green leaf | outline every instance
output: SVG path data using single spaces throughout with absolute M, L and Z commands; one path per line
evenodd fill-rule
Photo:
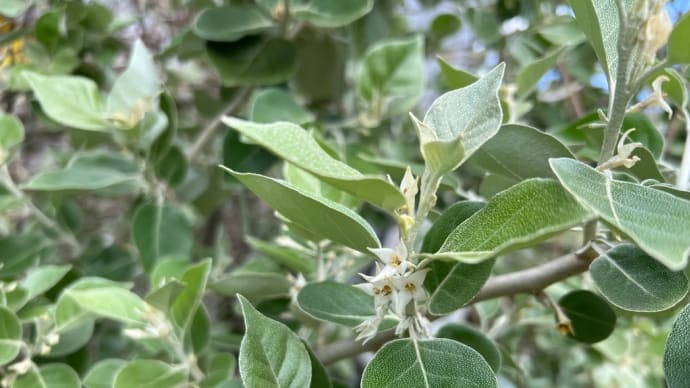
M 441 248 L 433 257 L 475 263 L 485 259 L 536 244 L 558 233 L 591 219 L 593 215 L 581 206 L 554 180 L 534 178 L 522 182 L 494 196 L 487 206 L 480 210 L 457 227 L 448 237 Z
M 505 65 L 499 64 L 481 79 L 466 87 L 448 92 L 437 98 L 426 113 L 423 122 L 416 122 L 421 152 L 428 168 L 440 175 L 444 174 L 457 168 L 488 140 L 498 132 L 502 119 L 502 112 L 498 92 L 503 76 Z
M 592 45 L 597 56 L 609 80 L 609 84 L 616 79 L 618 60 L 618 53 L 617 49 L 619 29 L 620 31 L 618 11 L 616 3 L 612 1 L 592 1 L 570 0 L 569 3 L 572 8 L 578 23 Z M 628 8 L 631 1 L 627 0 L 623 2 Z M 630 60 L 634 61 L 635 57 Z
M 223 295 L 232 296 L 239 294 L 245 295 L 250 300 L 256 302 L 265 299 L 269 299 L 288 296 L 292 284 L 285 275 L 276 273 L 270 273 L 234 272 L 236 273 L 225 274 L 210 285 L 210 289 Z
M 161 81 L 158 75 L 152 56 L 141 41 L 137 40 L 134 45 L 128 66 L 124 72 L 116 79 L 106 101 L 106 117 L 119 127 L 125 129 L 131 129 L 143 118 L 145 113 L 152 111 L 155 105 L 155 99 L 161 91 Z
M 285 246 L 278 245 L 277 243 L 271 243 L 247 236 L 246 241 L 254 248 L 262 252 L 278 263 L 294 271 L 305 274 L 309 274 L 313 272 L 316 265 L 315 265 L 313 256 L 304 251 Z
M 404 198 L 397 187 L 380 178 L 367 176 L 329 155 L 306 130 L 297 125 L 285 122 L 281 122 L 270 124 L 258 124 L 230 117 L 224 117 L 222 121 L 227 125 L 289 162 L 311 173 L 329 184 L 387 210 L 395 210 L 404 204 Z
M 21 323 L 13 311 L 4 306 L 0 306 L 0 366 L 4 365 L 14 360 L 18 355 L 21 349 L 22 343 L 22 328 Z
M 466 325 L 455 323 L 450 323 L 440 328 L 436 335 L 439 338 L 446 338 L 454 340 L 469 346 L 480 354 L 490 366 L 494 373 L 498 373 L 502 363 L 500 350 L 495 342 L 480 331 L 472 327 Z
M 112 388 L 116 376 L 119 372 L 127 363 L 125 360 L 117 359 L 105 359 L 95 363 L 90 369 L 83 379 L 83 383 L 86 388 Z
M 424 237 L 422 245 L 421 252 L 434 253 L 439 250 L 450 233 L 465 220 L 478 211 L 485 207 L 486 203 L 477 201 L 461 201 L 454 204 L 444 211 L 439 218 L 435 220 L 433 224 Z
M 99 131 L 107 131 L 110 127 L 105 117 L 106 109 L 101 95 L 95 82 L 87 78 L 76 76 L 46 76 L 26 71 L 22 74 L 28 82 L 46 115 L 55 121 L 63 125 L 84 130 Z
M 381 119 L 401 114 L 406 113 L 416 104 L 422 93 L 424 85 L 424 50 L 423 41 L 419 35 L 409 39 L 392 41 L 379 44 L 368 50 L 364 58 L 356 78 L 356 88 L 358 96 L 368 109 L 374 124 L 378 123 Z
M 652 179 L 664 182 L 665 178 L 661 172 L 653 155 L 646 147 L 638 147 L 632 152 L 631 157 L 636 157 L 640 159 L 629 169 L 623 167 L 616 168 L 615 171 L 629 174 L 641 181 L 648 179 Z
M 90 341 L 94 331 L 95 323 L 94 319 L 87 319 L 82 323 L 69 328 L 59 330 L 59 342 L 51 347 L 49 355 L 51 357 L 62 357 L 73 354 L 86 345 Z
M 115 194 L 119 193 L 121 189 L 126 192 L 131 188 L 136 191 L 142 185 L 141 176 L 135 163 L 121 155 L 112 153 L 94 152 L 87 152 L 77 156 L 67 164 L 64 168 L 40 173 L 24 185 L 22 189 L 41 191 L 60 191 L 73 190 L 77 191 L 92 190 L 99 190 L 99 193 L 107 194 L 111 192 Z
M 0 110 L 0 166 L 6 161 L 10 151 L 24 140 L 24 128 L 20 120 L 15 116 L 6 114 Z
M 450 13 L 442 13 L 435 17 L 431 23 L 430 28 L 427 34 L 432 38 L 436 40 L 441 40 L 457 32 L 461 28 L 462 24 L 461 19 L 457 15 Z
M 0 0 L 0 14 L 10 18 L 16 18 L 22 14 L 32 5 L 33 1 L 31 0 Z
M 373 6 L 374 0 L 354 0 L 342 1 L 320 0 L 291 0 L 289 7 L 291 15 L 298 19 L 308 22 L 318 27 L 333 28 L 344 26 L 349 24 L 360 18 L 370 12 Z
M 559 299 L 558 304 L 570 321 L 572 331 L 568 336 L 580 342 L 589 343 L 595 343 L 605 339 L 613 332 L 616 322 L 616 316 L 614 311 L 605 300 L 590 291 L 584 290 L 575 290 L 565 295 Z
M 561 55 L 566 51 L 567 47 L 556 47 L 544 53 L 542 57 L 528 64 L 520 69 L 516 79 L 517 95 L 523 98 L 535 88 L 538 82 L 545 73 L 556 65 L 556 63 Z
M 32 370 L 28 373 L 21 376 L 16 379 L 12 386 L 14 388 L 81 388 L 81 383 L 79 377 L 75 371 L 68 365 L 55 363 L 42 365 L 38 371 Z
M 366 367 L 363 373 L 361 384 L 362 388 L 389 388 L 402 386 L 431 388 L 436 387 L 473 387 L 480 388 L 498 387 L 497 380 L 490 367 L 478 352 L 471 348 L 456 341 L 444 339 L 420 340 L 401 339 L 387 342 L 376 354 Z
M 182 276 L 180 280 L 185 284 L 185 287 L 177 297 L 171 307 L 171 313 L 174 321 L 184 332 L 190 325 L 201 304 L 201 300 L 205 291 L 208 278 L 211 268 L 211 260 L 207 259 L 195 265 L 188 268 Z
M 690 202 L 661 191 L 641 185 L 607 179 L 605 175 L 586 165 L 573 159 L 560 158 L 550 160 L 552 168 L 565 188 L 584 206 L 590 209 L 605 221 L 612 225 L 626 235 L 648 254 L 672 270 L 679 270 L 686 267 L 690 248 L 690 236 L 687 232 L 690 228 Z
M 471 158 L 469 162 L 478 166 L 487 172 L 508 178 L 516 183 L 529 178 L 555 178 L 547 159 L 554 157 L 574 157 L 567 147 L 554 137 L 535 128 L 517 124 L 502 125 L 499 132 L 480 147 Z
M 68 273 L 71 268 L 71 265 L 44 265 L 30 270 L 22 282 L 22 287 L 28 291 L 27 299 L 31 300 L 49 290 L 54 286 Z
M 145 302 L 162 311 L 168 311 L 178 296 L 185 288 L 185 284 L 175 279 L 169 280 L 163 285 L 149 293 L 145 298 Z
M 688 387 L 688 377 L 690 374 L 690 305 L 687 305 L 680 313 L 677 317 L 667 340 L 663 358 L 663 367 L 667 382 L 669 388 L 677 388 Z
M 426 276 L 424 285 L 431 295 L 429 306 L 429 310 L 432 314 L 439 315 L 446 314 L 458 309 L 474 298 L 489 277 L 495 260 L 487 260 L 478 264 L 471 264 L 437 261 L 430 263 L 431 272 Z M 483 202 L 461 201 L 448 208 L 434 223 L 427 233 L 424 238 L 421 252 L 433 253 L 440 249 L 447 237 L 456 227 L 485 206 Z
M 480 79 L 473 74 L 472 74 L 461 69 L 455 68 L 443 58 L 437 55 L 437 61 L 440 67 L 442 76 L 445 84 L 449 89 L 457 89 L 466 87 Z
M 281 83 L 288 80 L 295 71 L 297 64 L 297 50 L 293 43 L 284 39 L 276 38 L 266 40 L 257 36 L 247 36 L 235 42 L 206 42 L 206 52 L 209 60 L 216 70 L 220 80 L 224 86 L 251 85 L 271 85 Z
M 316 355 L 303 339 L 303 343 L 309 355 L 311 364 L 312 371 L 312 375 L 311 379 L 310 388 L 333 388 L 333 384 L 327 370 L 321 362 Z
M 171 387 L 183 386 L 187 381 L 186 372 L 182 369 L 157 360 L 138 359 L 130 362 L 119 370 L 114 381 L 113 388 L 130 388 L 134 387 L 141 388 L 148 388 Z
M 147 310 L 147 305 L 142 299 L 118 283 L 98 278 L 81 278 L 80 280 L 66 288 L 61 295 L 56 308 L 56 322 L 58 327 L 63 328 L 80 319 L 79 310 L 75 311 L 75 307 L 96 316 L 116 320 L 128 324 L 145 324 L 147 321 L 144 315 Z
M 212 8 L 206 8 L 199 13 L 194 21 L 193 28 L 195 34 L 200 37 L 206 40 L 230 42 L 235 41 L 247 35 L 258 33 L 273 26 L 272 20 L 256 6 L 230 5 Z
M 144 268 L 148 271 L 152 270 L 154 263 L 163 256 L 174 255 L 190 257 L 193 246 L 193 233 L 192 226 L 185 215 L 178 209 L 169 205 L 144 204 L 137 209 L 132 222 L 132 238 L 139 252 Z
M 462 307 L 474 298 L 486 282 L 490 276 L 495 260 L 489 259 L 476 264 L 459 263 L 455 264 L 451 262 L 435 261 L 431 264 L 432 272 L 428 274 L 424 284 L 427 289 L 431 292 L 429 307 L 429 312 L 434 315 L 443 315 L 448 314 Z
M 313 114 L 297 104 L 292 95 L 280 89 L 271 88 L 265 89 L 255 94 L 252 101 L 250 111 L 250 120 L 259 123 L 269 123 L 279 121 L 286 121 L 298 124 L 304 124 L 314 121 L 315 117 Z
M 690 14 L 687 13 L 682 15 L 676 23 L 668 39 L 667 54 L 667 60 L 671 63 L 690 63 L 690 53 L 687 49 L 687 43 L 690 38 Z
M 349 327 L 353 327 L 376 314 L 374 307 L 374 301 L 373 297 L 362 290 L 347 284 L 340 283 L 332 281 L 323 281 L 325 282 L 311 283 L 306 285 L 300 292 L 297 299 L 301 309 L 310 315 L 317 319 L 337 323 Z
M 304 192 L 286 182 L 255 174 L 242 174 L 225 169 L 286 218 L 318 236 L 337 242 L 362 252 L 368 252 L 367 247 L 379 247 L 380 244 L 376 235 L 371 227 L 361 216 L 349 209 L 337 203 Z
M 673 272 L 646 254 L 642 250 L 631 244 L 621 244 L 595 259 L 589 267 L 590 273 L 594 281 L 606 299 L 619 308 L 630 311 L 647 312 L 655 312 L 665 310 L 680 302 L 688 292 L 688 280 L 684 272 Z
M 17 234 L 1 239 L 0 240 L 0 279 L 8 279 L 23 273 L 37 262 L 38 256 L 48 245 L 48 240 L 41 236 L 36 234 L 30 234 Z
M 285 387 L 304 388 L 310 385 L 312 371 L 309 355 L 299 337 L 283 324 L 268 318 L 257 311 L 246 298 L 238 294 L 238 298 L 244 317 L 246 331 L 241 343 L 239 354 L 239 364 L 240 374 L 245 385 L 249 387 Z

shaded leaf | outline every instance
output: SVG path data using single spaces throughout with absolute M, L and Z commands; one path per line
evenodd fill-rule
M 454 323 L 450 323 L 440 328 L 436 335 L 439 338 L 446 338 L 454 340 L 464 344 L 472 348 L 480 354 L 490 366 L 495 373 L 498 373 L 501 366 L 501 354 L 496 343 L 480 331 L 472 327 L 466 325 Z
M 408 112 L 416 103 L 421 96 L 424 84 L 424 67 L 423 63 L 424 53 L 423 42 L 420 36 L 408 39 L 392 41 L 378 44 L 367 51 L 356 78 L 356 88 L 358 97 L 365 103 L 372 118 L 374 124 L 384 118 Z
M 589 343 L 595 343 L 605 339 L 613 332 L 616 322 L 616 316 L 614 311 L 605 300 L 590 291 L 584 290 L 575 290 L 565 295 L 559 299 L 558 304 L 564 313 L 570 320 L 572 331 L 568 336 L 580 342 Z
M 0 305 L 0 366 L 4 365 L 14 360 L 19 354 L 22 344 L 22 328 L 21 323 L 15 313 L 6 307 Z
M 313 114 L 297 104 L 292 95 L 279 89 L 271 88 L 273 89 L 265 89 L 255 94 L 252 100 L 250 111 L 250 120 L 259 123 L 269 123 L 279 121 L 286 121 L 298 124 L 303 124 L 311 122 L 315 118 Z
M 632 244 L 622 244 L 600 256 L 592 262 L 589 268 L 592 277 L 606 299 L 619 308 L 630 311 L 653 312 L 665 310 L 680 302 L 688 292 L 688 280 L 684 272 L 673 272 Z
M 351 23 L 365 15 L 371 10 L 374 2 L 373 0 L 354 0 L 342 1 L 320 0 L 290 0 L 290 9 L 291 15 L 298 19 L 306 21 L 316 26 L 321 27 L 332 28 L 344 26 Z
M 185 215 L 178 209 L 169 205 L 144 204 L 139 207 L 134 215 L 131 232 L 133 240 L 139 252 L 144 268 L 148 271 L 152 270 L 155 262 L 160 258 L 170 255 L 176 255 L 184 257 L 190 257 L 193 246 L 193 234 L 192 226 Z
M 247 35 L 257 33 L 270 28 L 273 24 L 272 20 L 255 6 L 233 5 L 227 5 L 222 7 L 210 8 L 206 8 L 199 13 L 194 21 L 193 28 L 195 34 L 205 40 L 230 42 L 235 41 Z

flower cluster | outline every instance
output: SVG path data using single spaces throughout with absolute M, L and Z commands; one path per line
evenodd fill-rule
M 360 274 L 366 282 L 355 286 L 374 296 L 376 315 L 354 328 L 358 335 L 357 340 L 363 339 L 367 341 L 376 334 L 379 326 L 387 316 L 392 315 L 400 321 L 396 329 L 396 335 L 401 335 L 409 329 L 411 336 L 427 336 L 428 321 L 423 314 L 424 305 L 429 296 L 423 286 L 424 279 L 429 269 L 418 270 L 413 263 L 407 260 L 407 250 L 402 242 L 394 249 L 387 248 L 371 249 L 378 259 L 376 272 L 375 276 Z

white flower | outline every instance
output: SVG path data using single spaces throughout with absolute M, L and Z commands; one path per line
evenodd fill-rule
M 409 303 L 414 300 L 418 304 L 423 303 L 427 298 L 427 293 L 423 286 L 423 284 L 426 274 L 431 270 L 427 268 L 423 270 L 415 272 L 407 276 L 403 277 L 394 278 L 393 283 L 395 290 L 395 304 L 394 309 L 395 313 L 401 317 L 405 315 L 406 308 Z
M 388 274 L 391 268 L 398 274 L 404 274 L 410 264 L 407 260 L 408 253 L 404 244 L 400 243 L 395 249 L 385 248 L 377 248 L 373 249 L 369 248 L 369 251 L 375 255 L 384 266 L 384 268 L 380 271 L 379 275 L 383 273 Z
M 623 134 L 617 146 L 617 154 L 607 161 L 598 166 L 596 170 L 603 171 L 622 166 L 629 168 L 633 167 L 640 158 L 636 156 L 631 156 L 632 153 L 636 148 L 644 146 L 642 143 L 638 142 L 625 143 L 631 132 L 635 130 L 634 127 Z
M 357 341 L 364 340 L 363 343 L 365 343 L 372 339 L 378 332 L 378 328 L 382 320 L 379 316 L 375 316 L 364 321 L 360 324 L 354 327 L 353 330 L 358 333 L 358 335 L 355 340 Z

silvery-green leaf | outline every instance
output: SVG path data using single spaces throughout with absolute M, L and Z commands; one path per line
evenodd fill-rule
M 612 180 L 602 173 L 576 160 L 564 158 L 550 160 L 552 168 L 565 188 L 583 205 L 627 236 L 648 254 L 672 270 L 679 270 L 686 267 L 690 248 L 690 202 L 664 192 L 637 184 Z
M 653 312 L 665 310 L 680 302 L 688 292 L 688 280 L 684 272 L 673 272 L 646 254 L 639 248 L 631 244 L 622 244 L 596 258 L 589 267 L 590 274 L 606 299 L 613 304 L 622 309 L 630 311 Z
M 436 99 L 427 112 L 422 122 L 416 122 L 421 152 L 429 168 L 441 175 L 458 167 L 464 162 L 488 140 L 498 132 L 502 119 L 502 112 L 498 92 L 503 76 L 505 65 L 499 64 L 482 78 L 465 87 L 445 93 Z
M 311 173 L 329 184 L 387 210 L 394 210 L 406 203 L 398 188 L 381 178 L 364 175 L 341 161 L 335 159 L 324 150 L 309 133 L 298 125 L 286 122 L 278 122 L 270 124 L 260 124 L 229 117 L 224 117 L 223 122 L 243 135 L 289 162 Z

